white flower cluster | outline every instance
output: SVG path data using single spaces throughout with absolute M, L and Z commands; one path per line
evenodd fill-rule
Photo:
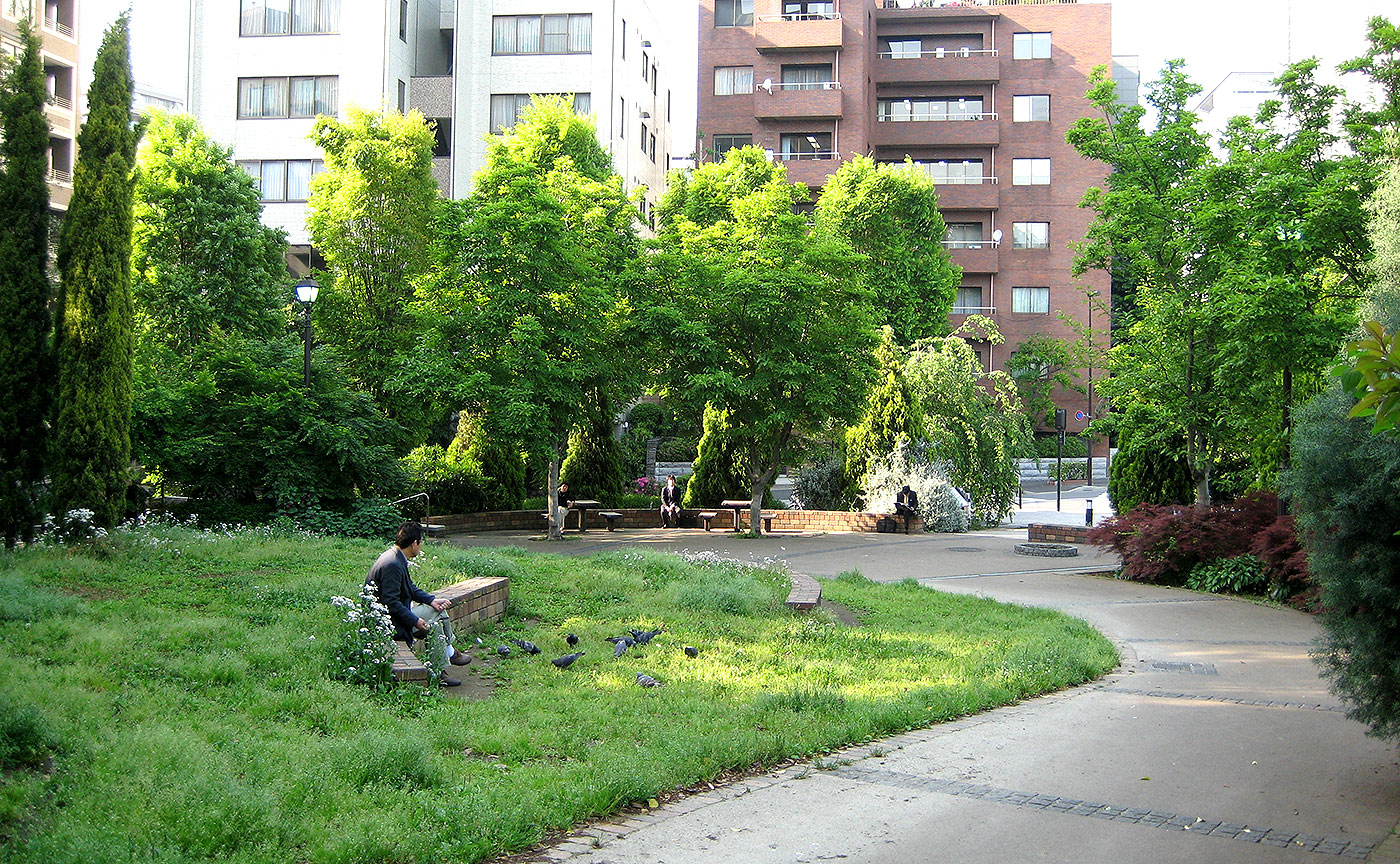
M 393 658 L 395 650 L 393 643 L 394 630 L 387 609 L 379 600 L 373 589 L 366 585 L 357 598 L 334 596 L 330 598 L 331 604 L 342 611 L 342 619 L 337 630 L 333 658 L 333 668 L 337 676 L 352 683 L 359 683 L 382 689 L 391 684 Z

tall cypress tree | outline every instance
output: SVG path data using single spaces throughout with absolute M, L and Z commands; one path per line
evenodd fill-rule
M 54 513 L 80 508 L 92 510 L 94 525 L 110 526 L 122 517 L 129 472 L 133 334 L 130 265 L 134 163 L 139 132 L 131 120 L 133 85 L 130 68 L 128 15 L 122 14 L 106 32 L 94 66 L 93 82 L 88 92 L 88 116 L 79 133 L 73 197 L 60 232 L 58 258 L 61 279 L 55 340 L 59 371 L 51 471 Z
M 53 360 L 49 344 L 49 284 L 47 279 L 49 194 L 46 186 L 48 126 L 44 111 L 46 93 L 40 39 L 28 19 L 21 24 L 25 47 L 0 90 L 0 207 L 0 321 L 5 322 L 6 338 L 0 340 L 0 530 L 7 548 L 31 539 L 35 520 L 34 491 L 42 477 L 46 440 L 44 424 L 52 390 Z

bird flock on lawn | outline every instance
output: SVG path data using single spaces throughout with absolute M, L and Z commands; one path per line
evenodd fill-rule
M 627 634 L 608 637 L 603 640 L 613 644 L 613 658 L 621 658 L 631 649 L 641 646 L 646 646 L 665 631 L 663 625 L 653 630 L 629 628 Z M 536 655 L 542 653 L 542 649 L 532 641 L 513 638 L 508 640 L 509 644 L 502 643 L 496 646 L 495 652 L 501 659 L 512 655 L 512 645 L 525 655 Z M 588 652 L 579 650 L 554 658 L 551 662 L 558 669 L 566 669 Z M 663 682 L 647 674 L 638 672 L 636 676 L 636 684 L 644 688 L 655 688 L 665 686 Z M 578 647 L 580 639 L 576 633 L 569 632 L 562 638 L 571 649 Z M 700 650 L 690 645 L 685 645 L 681 647 L 686 657 L 697 658 Z M 488 650 L 485 642 L 479 636 L 474 638 L 476 647 L 484 652 Z

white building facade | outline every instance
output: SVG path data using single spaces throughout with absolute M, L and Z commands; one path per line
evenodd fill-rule
M 439 127 L 433 168 L 444 194 L 461 198 L 470 192 L 472 175 L 483 166 L 488 135 L 507 118 L 512 120 L 531 94 L 570 93 L 579 109 L 597 117 L 600 140 L 609 148 L 629 190 L 647 186 L 642 207 L 644 221 L 661 194 L 672 150 L 669 118 L 673 75 L 683 70 L 670 68 L 651 7 L 666 5 L 663 0 L 319 0 L 190 0 L 190 48 L 187 105 L 213 139 L 233 148 L 234 159 L 260 182 L 265 223 L 288 231 L 293 269 L 315 263 L 305 225 L 310 179 L 322 168 L 321 153 L 308 137 L 318 115 L 344 116 L 347 106 L 393 111 L 419 110 Z

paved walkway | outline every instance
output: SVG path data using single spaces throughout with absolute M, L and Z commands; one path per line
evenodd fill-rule
M 1377 849 L 1400 817 L 1400 761 L 1392 747 L 1364 737 L 1362 725 L 1347 720 L 1307 656 L 1318 626 L 1301 613 L 1241 601 L 1133 584 L 1072 571 L 1112 567 L 1112 559 L 1097 552 L 1080 559 L 1029 559 L 1010 552 L 1025 531 L 1002 529 L 963 535 L 817 535 L 746 540 L 695 531 L 598 532 L 548 549 L 575 555 L 624 546 L 720 551 L 738 558 L 781 557 L 795 570 L 821 576 L 856 569 L 880 581 L 914 577 L 933 588 L 1062 609 L 1089 620 L 1118 643 L 1125 661 L 1118 671 L 1094 684 L 900 736 L 677 802 L 645 815 L 583 829 L 573 841 L 546 849 L 539 859 L 614 864 L 713 862 L 984 862 L 1306 862 L 1319 857 L 1400 861 L 1391 844 Z M 513 543 L 544 549 L 520 536 L 454 537 L 467 545 Z

